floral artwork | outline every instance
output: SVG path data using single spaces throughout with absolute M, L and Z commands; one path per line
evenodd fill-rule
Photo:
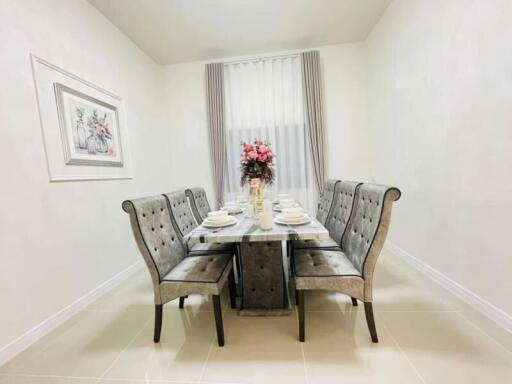
M 274 179 L 274 171 L 273 167 L 274 163 L 275 155 L 272 151 L 268 142 L 258 139 L 250 143 L 242 142 L 242 152 L 240 161 L 241 165 L 241 185 L 243 186 L 252 179 L 258 179 L 262 182 L 268 185 L 271 185 Z
M 117 109 L 115 107 L 59 84 L 55 84 L 55 88 L 58 101 L 59 116 L 67 164 L 74 165 L 100 165 L 121 166 L 122 162 L 118 131 Z
M 115 151 L 113 144 L 113 137 L 110 130 L 113 124 L 111 114 L 107 112 L 99 112 L 96 108 L 91 108 L 77 101 L 70 102 L 70 112 L 73 124 L 72 130 L 74 146 L 77 153 L 87 153 L 93 155 L 98 153 L 110 156 L 115 156 Z

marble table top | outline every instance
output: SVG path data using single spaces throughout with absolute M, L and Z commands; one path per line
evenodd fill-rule
M 185 242 L 215 243 L 238 242 L 274 241 L 293 240 L 309 240 L 313 239 L 320 240 L 325 240 L 329 238 L 329 233 L 314 217 L 309 224 L 301 225 L 282 225 L 274 223 L 270 230 L 260 230 L 257 219 L 245 217 L 244 214 L 233 215 L 239 221 L 235 224 L 227 227 L 219 228 L 207 228 L 201 225 L 197 227 L 184 237 Z M 277 213 L 274 212 L 274 218 Z

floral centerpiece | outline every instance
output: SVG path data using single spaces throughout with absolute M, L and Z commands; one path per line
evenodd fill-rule
M 244 142 L 242 144 L 242 152 L 240 161 L 241 165 L 241 186 L 243 187 L 247 183 L 254 179 L 259 179 L 263 183 L 271 185 L 274 179 L 273 161 L 275 157 L 268 143 L 260 139 L 254 140 L 252 144 Z
M 274 177 L 273 161 L 275 157 L 268 143 L 258 138 L 251 144 L 244 142 L 242 143 L 241 166 L 241 183 L 242 187 L 249 182 L 250 184 L 250 193 L 254 199 L 254 205 L 256 212 L 262 212 L 263 208 L 263 186 L 272 184 Z

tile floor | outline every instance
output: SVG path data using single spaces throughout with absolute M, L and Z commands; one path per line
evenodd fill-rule
M 179 311 L 176 301 L 165 306 L 161 343 L 152 343 L 153 321 L 152 291 L 148 273 L 144 270 L 94 303 L 27 350 L 0 368 L 0 383 L 14 384 L 161 383 L 342 383 L 512 383 L 512 335 L 504 331 L 385 250 L 378 263 L 375 276 L 374 305 L 380 344 L 371 344 L 361 305 L 353 308 L 348 297 L 338 294 L 323 292 L 311 292 L 306 295 L 306 343 L 297 342 L 297 314 L 284 317 L 240 317 L 228 307 L 226 294 L 224 300 L 225 348 L 217 347 L 210 301 L 197 295 L 187 299 L 185 309 Z

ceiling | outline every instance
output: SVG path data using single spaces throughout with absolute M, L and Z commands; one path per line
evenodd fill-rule
M 165 64 L 236 56 L 360 41 L 364 40 L 381 16 L 391 0 L 88 0 L 137 45 L 159 64 Z

